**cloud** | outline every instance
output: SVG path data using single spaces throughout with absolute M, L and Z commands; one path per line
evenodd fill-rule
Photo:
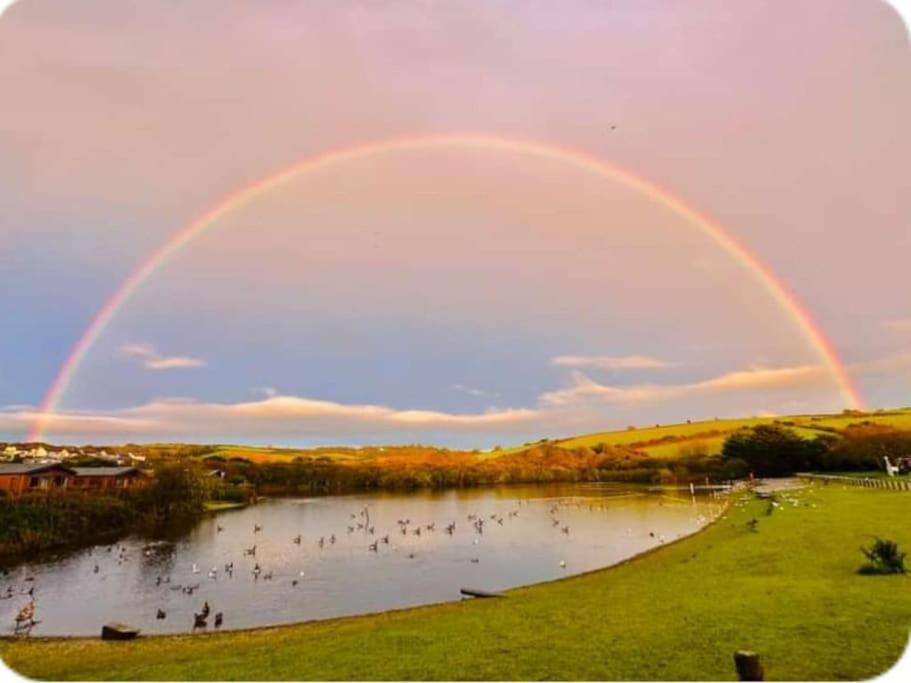
M 612 386 L 599 383 L 577 370 L 571 373 L 571 385 L 567 388 L 545 393 L 540 398 L 541 405 L 551 406 L 566 406 L 586 400 L 594 400 L 615 404 L 667 401 L 696 395 L 717 394 L 733 392 L 750 392 L 775 389 L 822 386 L 831 381 L 825 370 L 818 366 L 807 365 L 787 368 L 766 369 L 760 368 L 732 371 L 710 379 L 684 384 L 645 384 L 622 386 Z
M 560 355 L 551 359 L 551 365 L 563 367 L 591 367 L 603 369 L 659 369 L 673 367 L 678 367 L 680 363 L 668 361 L 645 355 L 613 356 Z
M 225 441 L 240 438 L 252 439 L 307 438 L 326 441 L 369 440 L 376 442 L 419 438 L 421 434 L 461 433 L 479 439 L 496 434 L 568 434 L 617 426 L 608 420 L 620 418 L 621 411 L 634 418 L 644 403 L 662 403 L 673 411 L 673 401 L 685 401 L 689 409 L 691 397 L 712 395 L 748 397 L 772 390 L 798 390 L 802 392 L 830 388 L 833 380 L 823 368 L 809 365 L 783 368 L 755 368 L 733 371 L 691 383 L 613 386 L 599 383 L 577 370 L 571 373 L 569 387 L 541 394 L 533 407 L 497 409 L 466 413 L 421 409 L 403 409 L 377 404 L 347 404 L 298 396 L 267 393 L 260 399 L 238 402 L 207 402 L 184 398 L 157 399 L 141 405 L 108 411 L 59 411 L 46 417 L 46 433 L 73 437 L 121 439 L 132 437 Z M 40 416 L 34 408 L 19 407 L 0 408 L 0 431 L 23 432 Z
M 132 344 L 119 347 L 119 352 L 123 355 L 134 358 L 139 359 L 145 368 L 153 370 L 162 370 L 204 367 L 208 364 L 203 360 L 187 356 L 164 356 L 158 353 L 153 346 L 142 344 Z
M 481 389 L 460 384 L 454 384 L 449 386 L 450 390 L 467 394 L 478 398 L 485 397 L 498 397 L 499 393 L 486 391 Z
M 911 331 L 911 319 L 893 319 L 891 320 L 883 321 L 882 326 L 887 329 L 898 331 Z
M 107 411 L 60 411 L 44 416 L 46 432 L 71 435 L 104 435 L 135 434 L 218 439 L 231 435 L 252 436 L 316 436 L 337 439 L 341 437 L 421 432 L 457 432 L 472 431 L 496 433 L 513 431 L 531 424 L 540 414 L 537 409 L 507 409 L 465 414 L 413 409 L 401 410 L 382 405 L 362 404 L 346 404 L 294 396 L 277 395 L 254 401 L 235 403 L 200 402 L 188 399 L 161 399 L 130 408 Z M 0 409 L 0 431 L 25 431 L 41 416 L 36 409 Z

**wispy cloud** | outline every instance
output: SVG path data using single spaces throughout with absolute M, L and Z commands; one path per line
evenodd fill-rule
M 573 371 L 570 378 L 572 383 L 567 388 L 545 393 L 540 398 L 541 405 L 551 406 L 567 406 L 586 400 L 594 400 L 615 404 L 623 404 L 665 401 L 702 394 L 716 394 L 730 392 L 749 392 L 774 389 L 821 386 L 830 380 L 824 368 L 809 365 L 796 367 L 767 369 L 759 368 L 729 372 L 713 378 L 685 384 L 643 384 L 620 386 L 612 386 L 597 382 L 580 371 Z
M 202 367 L 208 365 L 204 360 L 188 356 L 165 356 L 159 353 L 153 346 L 144 344 L 131 344 L 119 347 L 120 354 L 139 360 L 145 368 L 152 370 L 162 370 L 192 368 Z
M 551 364 L 555 366 L 568 367 L 590 367 L 604 369 L 660 369 L 674 367 L 678 367 L 680 363 L 664 360 L 650 356 L 644 355 L 612 356 L 594 355 L 560 355 L 551 359 Z
M 499 393 L 484 390 L 479 388 L 467 386 L 460 384 L 454 384 L 449 386 L 450 390 L 466 394 L 480 398 L 494 398 L 499 397 Z
M 900 331 L 911 331 L 911 318 L 906 319 L 894 319 L 883 321 L 882 325 L 885 329 Z

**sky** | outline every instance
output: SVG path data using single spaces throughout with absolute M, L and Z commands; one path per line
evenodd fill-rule
M 430 443 L 480 448 L 582 432 L 712 417 L 843 410 L 848 404 L 838 381 L 793 316 L 744 262 L 655 195 L 556 157 L 522 152 L 520 142 L 593 159 L 633 175 L 707 217 L 746 248 L 793 295 L 843 362 L 866 407 L 911 406 L 911 229 L 908 224 L 911 92 L 908 34 L 895 11 L 880 2 L 801 0 L 780 5 L 744 0 L 570 2 L 287 2 L 24 0 L 0 18 L 0 321 L 0 439 L 20 440 L 33 433 L 53 442 L 179 441 L 289 444 Z M 96 313 L 157 249 L 220 201 L 301 161 L 375 142 L 459 135 L 515 141 L 517 145 L 396 145 L 295 174 L 232 208 L 152 269 L 99 331 L 49 406 L 44 399 Z

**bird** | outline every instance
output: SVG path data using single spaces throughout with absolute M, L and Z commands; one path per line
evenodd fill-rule
M 472 557 L 470 561 L 473 563 L 479 563 L 479 558 L 475 557 L 473 559 Z
M 559 565 L 561 568 L 565 568 L 566 567 L 566 563 L 565 560 L 561 560 L 559 564 Z
M 223 531 L 223 527 L 221 525 L 217 525 L 217 532 L 219 532 L 219 533 Z
M 301 535 L 298 535 L 294 537 L 293 542 L 294 543 L 300 546 L 302 539 Z
M 258 525 L 259 524 L 254 524 L 254 533 L 258 533 L 262 531 L 262 526 Z
M 377 552 L 378 550 L 378 542 L 374 541 L 376 542 L 371 543 L 368 548 L 370 551 Z
M 32 621 L 35 613 L 35 606 L 32 600 L 19 610 L 15 620 L 18 624 Z
M 166 617 L 166 612 L 163 610 L 159 608 L 157 611 L 156 615 L 156 619 L 159 620 L 164 620 Z
M 215 628 L 220 628 L 223 622 L 223 612 L 219 612 L 215 614 L 214 620 L 214 624 Z
M 193 562 L 192 567 L 192 572 L 193 574 L 197 574 L 199 573 L 199 569 L 197 564 Z
M 568 526 L 564 526 L 561 530 L 563 534 L 569 535 L 569 528 Z
M 206 616 L 198 613 L 194 613 L 194 629 L 199 628 L 206 628 L 207 625 Z

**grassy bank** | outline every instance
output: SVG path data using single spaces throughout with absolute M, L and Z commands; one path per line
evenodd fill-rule
M 129 643 L 106 643 L 96 639 L 0 641 L 0 657 L 26 676 L 54 679 L 304 679 L 732 679 L 732 652 L 745 647 L 761 652 L 769 679 L 864 679 L 884 671 L 902 654 L 911 626 L 911 576 L 859 576 L 856 571 L 863 559 L 857 548 L 878 535 L 895 539 L 904 547 L 911 547 L 911 528 L 905 523 L 911 502 L 909 494 L 828 486 L 797 493 L 801 506 L 785 505 L 766 516 L 766 503 L 752 500 L 703 533 L 614 568 L 558 582 L 512 591 L 508 599 L 457 603 L 363 617 L 217 635 L 156 637 Z M 747 521 L 758 519 L 757 532 L 749 531 Z

